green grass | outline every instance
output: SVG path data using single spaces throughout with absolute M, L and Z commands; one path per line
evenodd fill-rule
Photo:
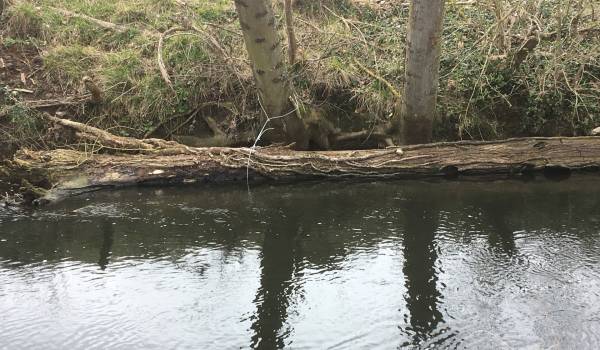
M 175 115 L 191 111 L 204 103 L 216 101 L 234 106 L 237 114 L 226 116 L 228 120 L 251 119 L 260 113 L 250 71 L 248 67 L 232 0 L 188 0 L 189 7 L 182 7 L 172 0 L 19 0 L 7 10 L 2 45 L 34 45 L 42 52 L 44 75 L 48 83 L 59 87 L 62 94 L 70 95 L 84 92 L 81 82 L 83 76 L 92 76 L 106 93 L 105 102 L 101 107 L 79 109 L 81 118 L 123 134 L 140 136 Z M 505 0 L 506 8 L 513 8 L 518 15 L 508 34 L 512 41 L 508 52 L 501 52 L 494 45 L 496 19 L 492 7 L 485 5 L 471 6 L 448 4 L 445 23 L 436 133 L 436 139 L 479 138 L 485 139 L 521 135 L 581 134 L 600 123 L 600 35 L 566 35 L 575 17 L 580 29 L 598 24 L 599 6 L 590 0 L 584 0 L 581 12 L 573 1 L 571 11 L 558 11 L 568 5 L 566 0 L 546 0 L 538 16 L 530 8 L 533 1 Z M 404 42 L 408 12 L 405 7 L 397 6 L 383 11 L 356 5 L 352 0 L 328 0 L 317 2 L 306 1 L 304 7 L 296 10 L 296 30 L 301 50 L 299 63 L 290 70 L 297 97 L 307 103 L 317 103 L 346 119 L 358 118 L 372 123 L 390 118 L 396 111 L 397 102 L 387 87 L 354 64 L 357 60 L 400 90 L 403 84 Z M 560 40 L 544 40 L 517 70 L 511 69 L 510 62 L 527 32 L 531 15 L 536 15 L 548 33 L 561 29 L 564 34 Z M 161 78 L 157 62 L 158 34 L 187 22 L 203 29 L 216 39 L 229 56 L 225 57 L 202 35 L 175 35 L 166 39 L 162 55 L 173 82 L 173 91 Z M 124 32 L 104 28 L 86 19 L 66 16 L 55 9 L 63 9 L 126 27 Z M 596 5 L 595 12 L 588 9 Z
M 96 72 L 103 74 L 99 69 L 98 63 L 103 58 L 104 54 L 96 48 L 91 46 L 82 46 L 76 44 L 68 46 L 56 46 L 51 48 L 43 57 L 45 73 L 49 81 L 55 84 L 60 85 L 65 89 L 75 88 L 85 75 L 94 76 Z
M 6 23 L 6 34 L 10 37 L 16 39 L 24 39 L 28 40 L 33 39 L 39 39 L 43 38 L 47 28 L 44 25 L 44 21 L 39 15 L 37 10 L 32 3 L 24 2 L 19 2 L 9 6 L 4 16 Z

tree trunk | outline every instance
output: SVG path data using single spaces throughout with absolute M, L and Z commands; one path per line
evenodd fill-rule
M 246 46 L 251 63 L 259 94 L 261 104 L 269 118 L 278 118 L 271 121 L 271 127 L 276 130 L 268 138 L 274 141 L 285 140 L 289 142 L 295 142 L 295 147 L 299 149 L 306 149 L 308 145 L 305 125 L 296 113 L 291 112 L 293 109 L 289 100 L 289 86 L 281 41 L 277 31 L 276 21 L 273 11 L 271 0 L 235 0 L 236 7 Z
M 288 59 L 290 65 L 294 65 L 296 62 L 297 46 L 297 42 L 294 29 L 293 18 L 292 0 L 284 0 L 284 1 L 286 28 L 288 40 Z
M 439 74 L 439 66 L 441 47 L 441 38 L 444 10 L 444 0 L 412 0 L 410 6 L 407 40 L 405 71 L 405 85 L 400 114 L 401 121 L 400 136 L 400 143 L 407 144 L 426 143 L 431 141 L 433 122 L 435 115 Z
M 277 31 L 275 18 L 270 0 L 236 0 L 235 3 L 246 46 L 263 106 L 270 117 L 280 116 L 288 111 L 289 103 L 289 91 L 285 74 L 285 66 L 280 38 Z
M 41 197 L 41 202 L 51 201 L 72 195 L 104 188 L 150 184 L 205 183 L 279 181 L 294 181 L 310 179 L 327 179 L 360 178 L 365 179 L 459 177 L 486 176 L 494 178 L 504 178 L 543 172 L 549 175 L 568 175 L 571 171 L 600 169 L 600 137 L 554 138 L 528 138 L 486 142 L 457 142 L 417 145 L 381 150 L 315 152 L 293 151 L 287 148 L 268 148 L 262 149 L 217 147 L 207 148 L 186 147 L 175 142 L 154 139 L 142 140 L 117 136 L 76 122 L 55 118 L 55 123 L 64 128 L 89 145 L 95 145 L 112 154 L 101 154 L 71 150 L 35 151 L 20 151 L 4 170 L 0 166 L 0 174 L 4 173 L 24 184 L 35 197 Z
M 507 47 L 506 36 L 506 32 L 505 34 L 506 29 L 504 15 L 504 7 L 503 0 L 493 0 L 494 11 L 496 18 L 496 45 L 500 53 L 502 54 L 506 53 Z

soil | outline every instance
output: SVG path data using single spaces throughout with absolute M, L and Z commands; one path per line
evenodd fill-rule
M 47 85 L 42 83 L 43 75 L 42 66 L 43 64 L 38 49 L 32 46 L 20 45 L 9 45 L 11 46 L 0 45 L 0 132 L 4 135 L 9 128 L 9 120 L 6 111 L 3 107 L 13 99 L 17 99 L 21 101 L 28 101 L 55 98 L 55 94 Z M 13 141 L 9 140 L 5 137 L 0 137 L 0 161 L 11 158 L 18 147 Z
M 41 83 L 42 79 L 42 59 L 37 49 L 31 46 L 13 45 L 9 46 L 0 46 L 0 77 L 1 85 L 23 100 L 53 98 L 52 90 L 48 91 L 48 86 Z

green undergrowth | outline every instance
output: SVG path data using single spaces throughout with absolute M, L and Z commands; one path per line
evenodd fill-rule
M 85 93 L 82 77 L 90 76 L 104 92 L 102 104 L 81 104 L 72 111 L 82 120 L 124 135 L 143 136 L 163 124 L 168 133 L 193 131 L 193 124 L 182 126 L 182 119 L 173 116 L 186 116 L 196 109 L 222 117 L 222 124 L 233 129 L 258 118 L 259 108 L 232 1 L 228 0 L 16 0 L 3 14 L 2 46 L 24 45 L 37 47 L 42 59 L 42 77 L 61 97 Z M 470 5 L 448 1 L 443 39 L 437 121 L 435 135 L 437 140 L 484 139 L 526 135 L 582 135 L 600 123 L 600 6 L 592 0 L 577 1 L 549 0 L 536 7 L 537 1 L 502 0 L 504 14 L 499 22 L 492 1 Z M 393 117 L 398 101 L 386 83 L 402 92 L 405 43 L 408 8 L 400 4 L 380 8 L 367 6 L 362 1 L 340 0 L 314 1 L 298 0 L 296 6 L 296 30 L 300 46 L 299 61 L 290 71 L 296 100 L 320 106 L 338 117 L 335 122 L 346 125 L 375 124 Z M 162 78 L 159 70 L 157 47 L 159 35 L 172 28 L 193 26 L 202 31 L 184 30 L 167 37 L 161 54 L 172 83 L 172 88 Z M 518 65 L 514 64 L 527 37 L 549 34 Z M 117 25 L 119 30 L 106 28 L 89 19 L 65 14 L 61 9 Z M 498 22 L 506 28 L 503 35 L 498 34 Z M 504 36 L 504 46 L 498 44 L 498 36 Z

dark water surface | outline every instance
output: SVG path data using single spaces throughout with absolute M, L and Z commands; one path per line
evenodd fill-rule
M 251 193 L 239 188 L 211 189 L 194 188 L 138 189 L 101 193 L 77 198 L 31 213 L 0 212 L 0 349 L 233 349 L 238 348 L 355 349 L 435 348 L 506 349 L 512 348 L 593 349 L 600 348 L 600 176 L 558 182 L 432 183 L 409 182 L 303 185 L 254 188 Z

